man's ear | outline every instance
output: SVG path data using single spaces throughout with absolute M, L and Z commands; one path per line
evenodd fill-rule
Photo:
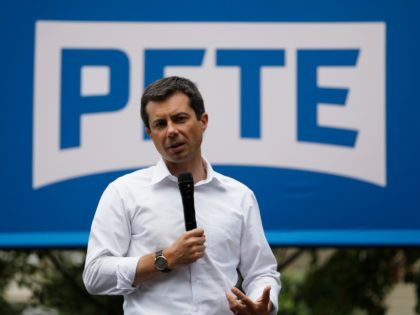
M 202 130 L 205 131 L 207 127 L 208 123 L 208 118 L 209 120 L 208 114 L 205 112 L 204 112 L 201 117 L 200 120 L 202 124 Z
M 148 136 L 150 137 L 151 133 L 151 130 L 147 127 L 145 127 L 145 130 Z

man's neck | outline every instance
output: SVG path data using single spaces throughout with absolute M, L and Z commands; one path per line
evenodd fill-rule
M 171 174 L 177 177 L 182 173 L 189 172 L 193 175 L 194 183 L 196 183 L 207 178 L 207 171 L 204 160 L 201 157 L 193 161 L 188 161 L 184 163 L 175 163 L 167 161 L 164 161 L 168 169 Z

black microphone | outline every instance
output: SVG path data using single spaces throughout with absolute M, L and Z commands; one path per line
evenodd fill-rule
M 194 200 L 194 183 L 192 174 L 188 172 L 189 173 L 183 173 L 178 176 L 178 184 L 182 199 L 184 214 L 185 226 L 187 231 L 194 229 L 197 227 L 195 215 Z

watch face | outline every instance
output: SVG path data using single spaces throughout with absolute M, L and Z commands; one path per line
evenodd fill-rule
M 155 259 L 155 266 L 158 270 L 162 271 L 166 269 L 167 269 L 167 261 L 164 257 L 160 256 Z

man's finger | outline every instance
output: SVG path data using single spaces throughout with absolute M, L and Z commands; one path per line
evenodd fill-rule
M 206 240 L 204 234 L 203 236 L 197 237 L 192 238 L 192 240 L 193 244 L 200 245 L 204 244 Z
M 264 288 L 262 295 L 261 300 L 264 305 L 267 305 L 270 301 L 270 292 L 271 288 L 272 287 L 268 286 Z
M 192 230 L 191 230 L 187 232 L 186 233 L 190 236 L 200 236 L 204 235 L 204 229 L 202 228 L 197 228 Z
M 245 310 L 246 306 L 238 299 L 232 294 L 230 292 L 226 292 L 225 294 L 229 304 L 229 307 L 233 314 L 248 314 L 248 312 L 245 312 Z
M 249 298 L 242 292 L 238 289 L 234 287 L 231 290 L 242 303 L 246 306 L 252 309 L 254 309 L 255 306 L 253 301 Z
M 234 311 L 236 304 L 237 306 L 237 301 L 235 297 L 235 296 L 228 292 L 226 292 L 226 297 L 228 301 L 230 309 L 233 311 Z

